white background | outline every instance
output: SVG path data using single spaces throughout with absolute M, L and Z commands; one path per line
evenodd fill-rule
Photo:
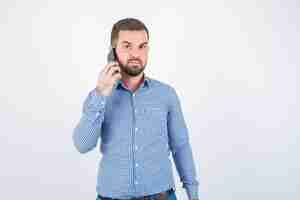
M 41 199 L 45 200 L 62 199 L 95 199 L 96 172 L 100 156 L 97 148 L 88 154 L 79 154 L 75 149 L 72 142 L 72 131 L 80 117 L 83 101 L 88 93 L 95 85 L 98 73 L 106 63 L 111 27 L 118 20 L 125 17 L 135 17 L 141 19 L 150 29 L 150 56 L 146 71 L 148 75 L 174 86 L 179 94 L 190 133 L 190 137 L 200 183 L 200 200 L 250 200 L 254 199 L 291 200 L 300 199 L 300 163 L 299 159 L 300 145 L 299 67 L 300 25 L 300 4 L 298 0 L 278 1 L 265 0 L 249 1 L 220 0 L 204 1 L 95 1 L 64 0 L 40 1 L 1 0 L 0 5 L 0 149 L 0 199 Z M 177 198 L 183 200 L 187 199 L 176 172 Z

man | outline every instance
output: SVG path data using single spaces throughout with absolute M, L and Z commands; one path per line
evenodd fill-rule
M 100 139 L 100 150 L 103 156 L 99 164 L 97 184 L 97 200 L 116 199 L 176 200 L 175 189 L 170 152 L 172 153 L 177 171 L 190 200 L 198 200 L 198 189 L 199 183 L 196 179 L 195 167 L 187 130 L 178 97 L 174 89 L 168 85 L 145 75 L 144 70 L 147 62 L 149 47 L 149 33 L 147 28 L 141 21 L 131 18 L 127 18 L 119 21 L 113 26 L 111 34 L 111 45 L 115 53 L 116 61 L 107 64 L 99 74 L 96 86 L 88 95 L 83 106 L 82 116 L 73 133 L 73 142 L 79 152 L 85 153 L 95 148 Z

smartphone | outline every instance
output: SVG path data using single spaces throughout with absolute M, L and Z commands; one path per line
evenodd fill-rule
M 111 48 L 108 54 L 107 59 L 108 62 L 114 62 L 118 60 L 115 58 L 117 58 L 115 50 L 115 48 Z
M 117 61 L 118 63 L 117 59 L 116 52 L 115 48 L 111 48 L 107 56 L 107 61 L 110 62 L 116 62 Z M 119 73 L 121 72 L 117 71 L 113 74 Z

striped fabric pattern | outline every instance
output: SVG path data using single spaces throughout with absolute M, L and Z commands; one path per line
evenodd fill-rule
M 175 187 L 171 159 L 173 158 L 176 168 L 183 186 L 186 190 L 189 199 L 199 199 L 198 193 L 199 183 L 197 180 L 193 157 L 186 125 L 178 96 L 173 87 L 167 84 L 145 76 L 144 81 L 135 92 L 131 92 L 121 81 L 117 81 L 110 96 L 104 96 L 97 94 L 95 89 L 90 91 L 83 104 L 82 114 L 78 123 L 74 129 L 72 138 L 75 147 L 81 153 L 87 153 L 96 147 L 99 140 L 100 144 L 100 151 L 102 157 L 99 163 L 96 192 L 102 196 L 121 199 L 126 199 L 158 193 Z

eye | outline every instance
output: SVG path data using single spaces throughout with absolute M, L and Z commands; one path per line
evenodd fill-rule
M 140 46 L 140 49 L 144 49 L 147 48 L 147 44 L 144 44 Z

